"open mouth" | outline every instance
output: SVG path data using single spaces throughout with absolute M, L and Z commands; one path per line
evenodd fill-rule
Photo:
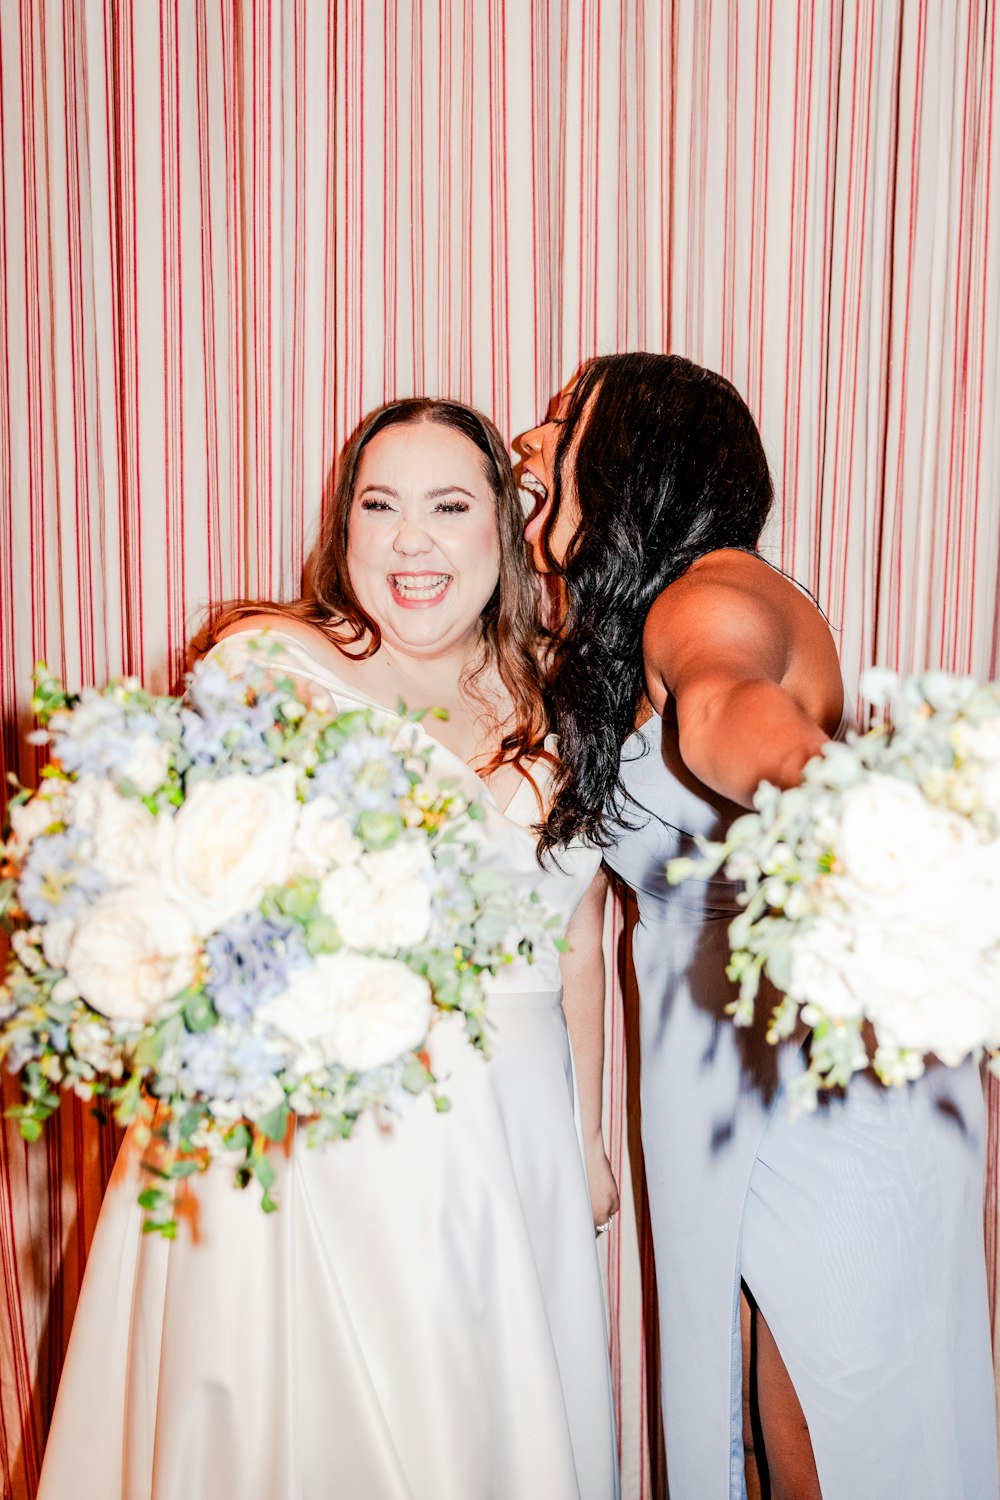
M 389 583 L 398 601 L 407 604 L 424 605 L 434 603 L 444 596 L 452 580 L 452 575 L 445 573 L 401 573 L 389 575 Z
M 548 490 L 544 483 L 536 474 L 526 467 L 522 467 L 518 480 L 519 489 L 526 518 L 530 519 L 540 511 L 548 500 Z

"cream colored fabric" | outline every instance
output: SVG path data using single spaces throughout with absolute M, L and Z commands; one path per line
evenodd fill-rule
M 554 947 L 518 961 L 489 982 L 492 1061 L 484 1062 L 449 1019 L 431 1033 L 431 1061 L 453 1108 L 438 1116 L 428 1095 L 410 1102 L 397 1118 L 364 1116 L 351 1139 L 311 1151 L 300 1133 L 277 1167 L 278 1214 L 262 1214 L 253 1188 L 238 1193 L 224 1162 L 191 1183 L 174 1243 L 143 1235 L 137 1197 L 141 1151 L 130 1133 L 121 1151 L 96 1232 L 42 1471 L 41 1500 L 348 1500 L 615 1500 L 618 1490 L 607 1338 L 592 1220 L 574 1107 L 574 1085 Z M 568 850 L 560 869 L 539 870 L 530 826 L 538 805 L 527 781 L 502 815 L 463 763 L 431 743 L 436 774 L 465 779 L 484 807 L 484 821 L 474 824 L 479 868 L 491 868 L 526 894 L 537 888 L 548 909 L 566 923 L 597 870 L 598 855 L 581 847 Z M 345 708 L 366 704 L 286 637 L 283 663 Z M 241 636 L 216 648 L 230 664 L 240 666 Z

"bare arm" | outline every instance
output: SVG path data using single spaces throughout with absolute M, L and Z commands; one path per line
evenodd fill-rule
M 571 1045 L 578 1090 L 586 1163 L 595 1226 L 606 1223 L 618 1208 L 618 1192 L 605 1151 L 602 1127 L 605 983 L 603 928 L 608 882 L 603 868 L 596 876 L 571 921 L 566 935 L 572 950 L 562 956 L 563 1006 Z
M 688 575 L 663 593 L 650 612 L 644 634 L 644 649 L 651 696 L 675 703 L 681 756 L 686 766 L 703 782 L 734 802 L 749 806 L 758 783 L 765 779 L 782 788 L 796 784 L 807 761 L 817 754 L 828 737 L 821 722 L 840 714 L 842 692 L 835 648 L 820 614 L 786 581 L 756 559 L 740 558 L 727 567 L 727 561 Z

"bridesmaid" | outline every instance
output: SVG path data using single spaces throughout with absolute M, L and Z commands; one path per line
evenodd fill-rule
M 980 1078 L 974 1066 L 931 1069 L 919 1083 L 891 1092 L 862 1077 L 810 1117 L 791 1120 L 783 1085 L 804 1065 L 796 1041 L 778 1050 L 727 1021 L 726 928 L 738 906 L 725 878 L 668 888 L 663 867 L 699 834 L 717 839 L 764 779 L 788 788 L 828 737 L 843 734 L 848 717 L 836 651 L 825 618 L 807 595 L 763 561 L 756 549 L 774 494 L 759 434 L 743 401 L 726 380 L 679 357 L 636 353 L 593 360 L 559 400 L 553 417 L 520 439 L 526 477 L 539 502 L 526 532 L 539 568 L 560 580 L 564 620 L 550 658 L 549 697 L 562 760 L 540 847 L 553 851 L 580 837 L 604 848 L 606 860 L 636 891 L 640 917 L 633 946 L 640 997 L 642 1133 L 657 1265 L 663 1358 L 662 1391 L 671 1500 L 740 1500 L 760 1473 L 774 1500 L 944 1500 L 996 1500 L 995 1410 L 982 1221 L 985 1124 Z

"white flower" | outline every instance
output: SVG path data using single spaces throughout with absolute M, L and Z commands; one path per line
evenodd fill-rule
M 418 944 L 426 938 L 430 927 L 432 862 L 428 847 L 423 840 L 401 840 L 387 850 L 363 855 L 355 866 L 334 871 L 320 885 L 319 903 L 322 910 L 335 921 L 344 940 L 357 948 L 373 948 L 393 952 Z
M 105 1073 L 117 1078 L 123 1074 L 123 1063 L 120 1050 L 114 1041 L 106 1025 L 91 1019 L 82 1019 L 75 1022 L 71 1028 L 70 1035 L 73 1051 L 79 1059 L 98 1072 Z
M 285 992 L 260 1008 L 257 1016 L 297 1046 L 303 1054 L 297 1070 L 303 1072 L 321 1064 L 337 1064 L 355 1073 L 387 1064 L 423 1043 L 433 1011 L 429 984 L 399 961 L 371 958 L 343 951 L 330 955 L 318 955 L 311 967 L 297 971 Z
M 244 1118 L 254 1121 L 259 1120 L 279 1107 L 285 1098 L 285 1092 L 281 1083 L 275 1078 L 270 1080 L 254 1093 L 232 1100 L 211 1100 L 208 1106 L 213 1119 L 223 1127 L 233 1124 Z
M 163 881 L 170 896 L 188 911 L 200 934 L 207 934 L 260 902 L 266 887 L 284 882 L 299 808 L 296 798 L 294 768 L 285 766 L 258 776 L 236 773 L 215 781 L 198 782 L 173 820 L 172 836 L 163 861 Z
M 26 849 L 33 839 L 56 823 L 64 821 L 67 809 L 67 793 L 72 783 L 60 778 L 47 778 L 29 800 L 10 807 L 9 816 L 13 838 L 21 848 Z
M 1000 818 L 1000 715 L 976 724 L 971 724 L 967 721 L 959 721 L 953 734 L 953 740 L 957 753 L 964 758 L 971 758 L 973 764 L 965 766 L 966 773 L 971 773 L 974 802 L 987 808 L 995 817 Z
M 836 842 L 837 858 L 849 877 L 865 890 L 882 893 L 897 891 L 918 873 L 930 871 L 933 875 L 941 862 L 967 851 L 976 842 L 976 834 L 967 821 L 956 814 L 928 802 L 916 785 L 890 776 L 874 774 L 843 793 L 840 833 Z
M 791 957 L 791 979 L 788 992 L 794 999 L 817 1006 L 830 1017 L 847 1019 L 862 1015 L 866 991 L 863 986 L 858 990 L 847 943 L 848 933 L 843 925 L 827 917 L 821 916 L 793 930 L 790 947 Z
M 65 919 L 46 923 L 42 932 L 42 947 L 46 960 L 51 967 L 59 969 L 65 968 L 70 944 L 76 927 L 75 921 Z
M 137 798 L 120 795 L 107 780 L 95 776 L 84 776 L 74 785 L 70 803 L 70 819 L 73 826 L 89 834 L 93 844 L 93 866 L 106 875 L 112 886 L 126 884 L 156 869 L 163 839 L 169 836 L 170 815 L 165 813 L 158 821 Z
M 140 736 L 134 742 L 128 758 L 120 772 L 121 780 L 129 782 L 141 796 L 150 796 L 160 788 L 166 780 L 170 764 L 170 750 L 167 744 L 151 736 Z
M 16 930 L 11 936 L 10 945 L 25 970 L 30 973 L 35 973 L 44 966 L 44 960 L 39 950 L 43 935 L 43 929 L 36 925 L 26 930 Z
M 339 811 L 333 799 L 326 796 L 319 796 L 302 806 L 294 838 L 289 874 L 321 877 L 334 868 L 356 864 L 363 853 L 363 845 L 353 834 L 349 823 Z
M 190 983 L 194 975 L 197 949 L 195 928 L 188 913 L 168 898 L 159 884 L 151 879 L 107 893 L 87 908 L 78 921 L 66 960 L 67 976 L 82 997 L 97 1011 L 115 1021 L 144 1023 L 156 1016 L 167 1003 Z
M 981 840 L 967 822 L 957 838 L 952 824 L 964 821 L 935 810 L 931 823 L 940 836 L 933 865 L 915 856 L 905 869 L 889 859 L 884 887 L 872 886 L 869 865 L 864 878 L 832 876 L 824 887 L 824 916 L 793 935 L 793 986 L 795 997 L 811 1002 L 832 1017 L 863 1014 L 873 1022 L 881 1044 L 936 1056 L 953 1065 L 1000 1035 L 1000 842 Z

